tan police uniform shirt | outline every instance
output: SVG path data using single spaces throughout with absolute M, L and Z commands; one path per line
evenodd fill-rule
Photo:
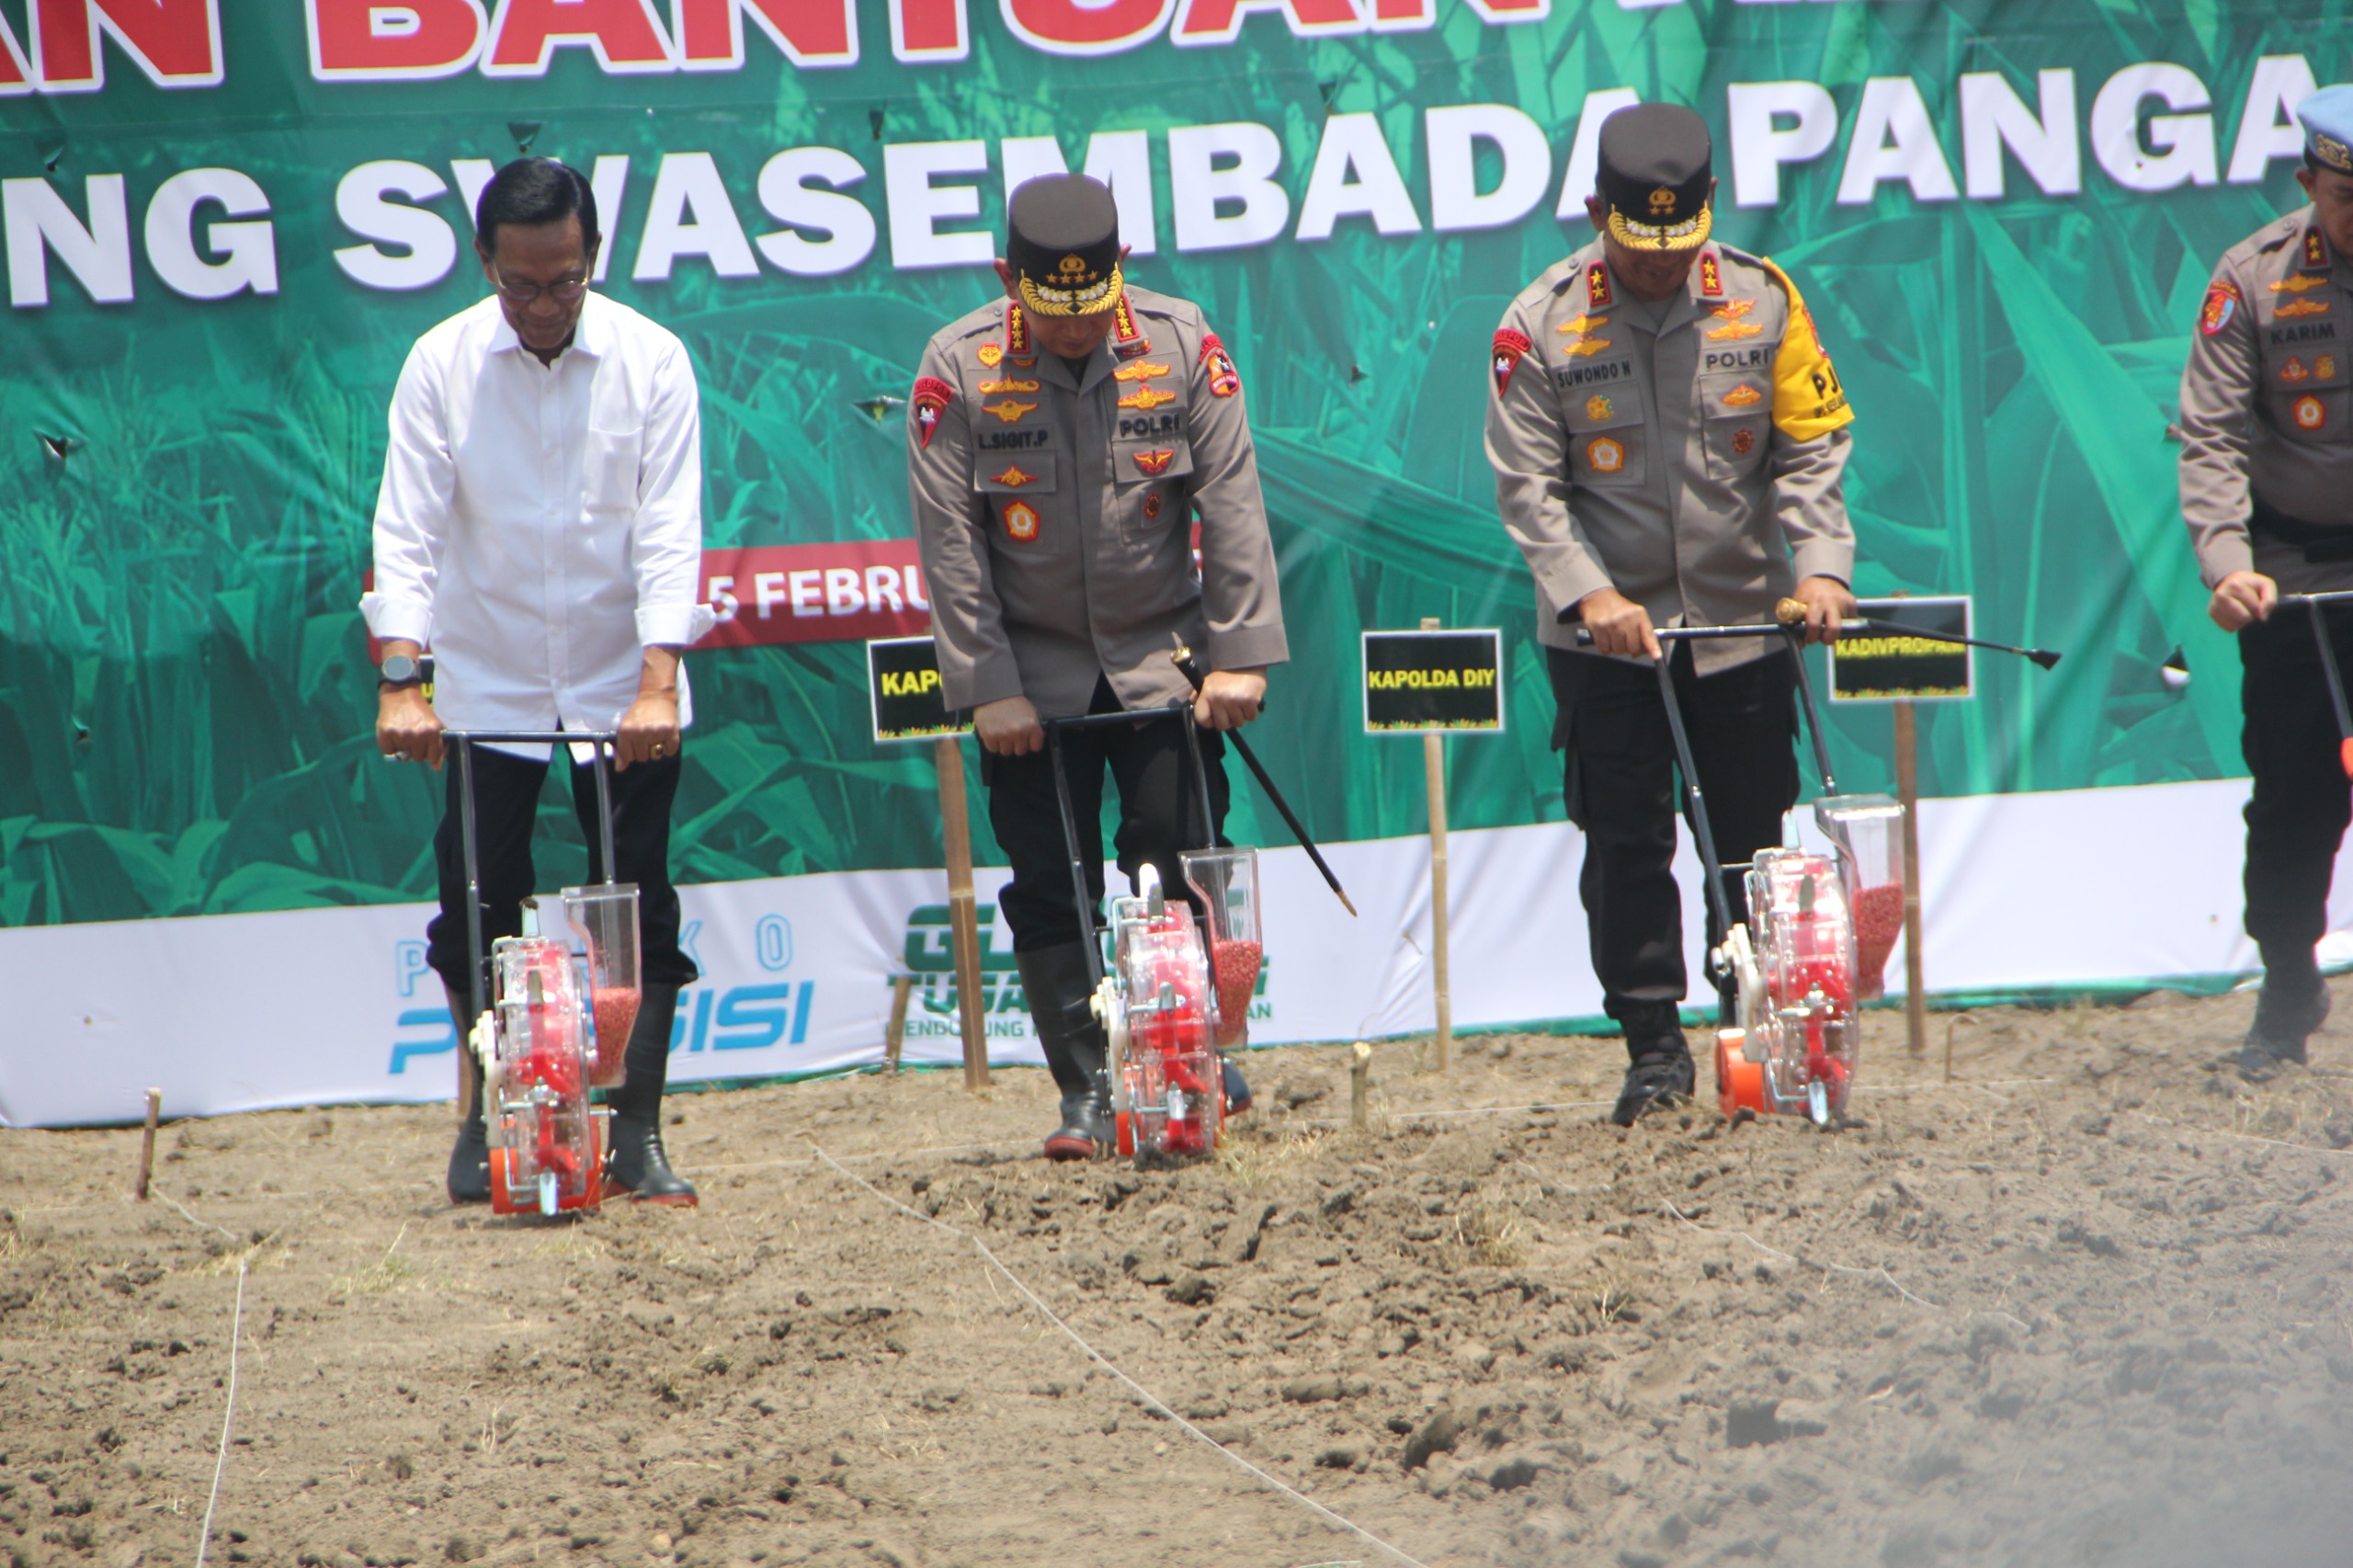
M 2210 589 L 2233 571 L 2254 570 L 2272 577 L 2288 593 L 2353 587 L 2353 561 L 2310 562 L 2302 548 L 2271 537 L 2250 539 L 2251 494 L 2308 527 L 2353 528 L 2353 263 L 2333 256 L 2309 206 L 2268 225 L 2223 255 L 2205 298 L 2181 387 L 2179 496 L 2204 581 Z
M 1657 625 L 1705 626 L 1770 621 L 1776 603 L 1804 575 L 1851 580 L 1855 546 L 1841 492 L 1853 415 L 1796 288 L 1772 263 L 1717 244 L 1706 246 L 1662 319 L 1627 294 L 1608 267 L 1600 239 L 1544 273 L 1512 302 L 1495 338 L 1485 431 L 1502 517 L 1535 575 L 1542 642 L 1573 650 L 1577 623 L 1561 624 L 1558 613 L 1604 585 L 1643 606 Z M 1771 644 L 1744 638 L 1695 645 L 1699 671 L 1710 674 L 1762 656 Z
M 1048 719 L 1085 713 L 1102 675 L 1128 710 L 1160 706 L 1191 689 L 1166 655 L 1182 641 L 1211 669 L 1257 668 L 1287 659 L 1275 564 L 1240 381 L 1232 358 L 1191 302 L 1128 286 L 1112 335 L 1094 352 L 1082 379 L 1031 337 L 1021 307 L 1002 299 L 951 324 L 930 339 L 910 402 L 907 446 L 911 499 L 948 705 L 961 709 L 1022 694 Z M 1193 562 L 1192 522 L 1199 519 L 1199 573 Z

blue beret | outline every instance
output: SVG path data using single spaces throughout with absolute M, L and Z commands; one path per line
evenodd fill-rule
M 2314 165 L 2353 176 L 2353 85 L 2337 85 L 2322 88 L 2304 98 L 2295 112 L 2306 131 L 2306 156 Z

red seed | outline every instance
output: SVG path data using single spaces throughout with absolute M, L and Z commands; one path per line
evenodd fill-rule
M 1220 1045 L 1231 1044 L 1245 1033 L 1248 1013 L 1263 962 L 1263 944 L 1254 941 L 1232 940 L 1213 944 L 1213 958 L 1221 1026 L 1216 1034 Z
M 1855 916 L 1859 971 L 1858 990 L 1860 996 L 1875 996 L 1883 991 L 1883 968 L 1904 926 L 1904 890 L 1903 884 L 1891 882 L 1861 890 L 1858 896 Z
M 590 1068 L 590 1084 L 600 1088 L 619 1085 L 625 1074 L 625 1051 L 642 999 L 639 988 L 606 987 L 596 992 L 594 998 L 596 1034 L 594 1056 Z

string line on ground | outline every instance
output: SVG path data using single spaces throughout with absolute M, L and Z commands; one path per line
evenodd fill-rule
M 237 1290 L 233 1312 L 222 1426 L 216 1456 L 216 1465 L 201 1529 L 195 1568 L 204 1568 L 213 1530 L 213 1521 L 222 1487 L 230 1440 L 238 1384 L 242 1313 L 248 1271 L 247 1260 L 239 1258 Z

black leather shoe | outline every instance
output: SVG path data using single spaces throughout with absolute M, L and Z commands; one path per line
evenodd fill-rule
M 452 1204 L 488 1203 L 492 1197 L 485 1121 L 478 1115 L 464 1121 L 449 1158 L 446 1181 L 447 1195 Z
M 1671 1054 L 1646 1055 L 1630 1066 L 1609 1119 L 1620 1127 L 1631 1127 L 1644 1114 L 1688 1100 L 1693 1093 L 1696 1074 L 1688 1050 L 1678 1042 Z
M 611 1147 L 606 1179 L 610 1189 L 630 1194 L 634 1202 L 691 1207 L 699 1205 L 697 1188 L 671 1168 L 662 1140 L 657 1113 L 653 1120 L 618 1113 L 608 1119 Z

